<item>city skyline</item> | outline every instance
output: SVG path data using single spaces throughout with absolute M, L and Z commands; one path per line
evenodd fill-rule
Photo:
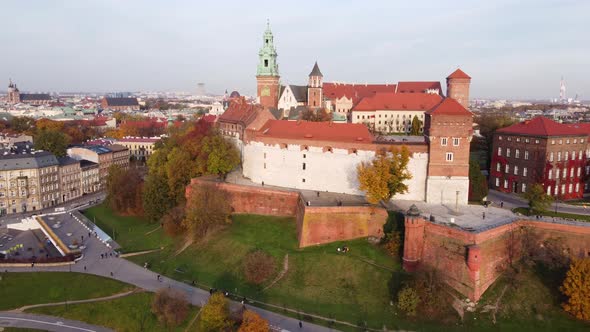
M 583 13 L 590 9 L 590 4 L 582 1 L 525 1 L 515 4 L 496 2 L 469 8 L 470 2 L 462 1 L 442 4 L 428 1 L 415 5 L 372 2 L 359 11 L 357 2 L 348 1 L 338 2 L 283 4 L 277 9 L 271 1 L 252 4 L 229 1 L 219 4 L 195 4 L 182 1 L 162 2 L 110 1 L 79 3 L 71 1 L 51 2 L 32 1 L 7 4 L 0 21 L 4 33 L 0 38 L 2 45 L 12 45 L 0 55 L 0 84 L 6 84 L 11 77 L 23 91 L 184 91 L 195 92 L 198 82 L 205 82 L 207 91 L 218 94 L 227 89 L 251 95 L 255 94 L 255 72 L 264 29 L 268 18 L 275 37 L 282 84 L 303 84 L 315 61 L 320 65 L 327 81 L 363 83 L 394 83 L 401 80 L 443 80 L 458 66 L 473 77 L 472 98 L 549 99 L 558 98 L 560 78 L 564 77 L 567 87 L 567 96 L 590 100 L 590 80 L 587 75 L 589 46 L 585 43 Z M 25 14 L 8 16 L 12 11 Z

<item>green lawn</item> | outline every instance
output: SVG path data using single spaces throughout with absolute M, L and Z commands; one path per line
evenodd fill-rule
M 393 322 L 394 318 L 391 309 L 387 292 L 387 284 L 393 271 L 399 271 L 399 264 L 378 248 L 363 239 L 345 242 L 351 250 L 346 254 L 337 253 L 336 247 L 343 246 L 344 242 L 303 249 L 297 249 L 295 222 L 292 218 L 282 218 L 252 215 L 236 215 L 232 226 L 211 237 L 205 244 L 191 246 L 176 257 L 172 246 L 163 251 L 129 258 L 139 264 L 149 262 L 152 269 L 175 279 L 189 281 L 195 280 L 205 287 L 211 286 L 235 292 L 261 301 L 353 322 L 364 320 L 379 322 Z M 258 287 L 247 283 L 242 276 L 242 260 L 246 254 L 257 248 L 263 249 L 274 256 L 280 271 L 285 254 L 289 254 L 289 270 L 282 280 L 265 291 Z M 386 268 L 373 266 L 365 261 L 373 262 Z M 382 323 L 374 326 L 382 327 Z
M 133 252 L 154 249 L 170 245 L 173 241 L 160 230 L 150 233 L 159 226 L 157 223 L 149 223 L 145 220 L 139 217 L 129 217 L 116 215 L 104 204 L 102 204 L 83 211 L 84 215 L 97 224 L 101 229 L 109 234 L 122 248 L 122 252 Z
M 78 273 L 58 272 L 39 272 L 35 273 L 0 273 L 1 278 L 0 285 L 0 310 L 6 310 L 18 308 L 26 305 L 35 304 L 59 302 L 67 300 L 76 300 L 108 296 L 114 294 L 133 289 L 133 286 L 114 280 L 96 276 Z
M 590 324 L 574 319 L 560 308 L 561 296 L 558 290 L 560 282 L 554 277 L 539 268 L 526 268 L 516 278 L 515 282 L 511 283 L 505 275 L 492 285 L 480 300 L 480 308 L 487 304 L 494 305 L 505 286 L 509 286 L 501 300 L 497 316 L 497 325 L 492 325 L 491 314 L 478 312 L 465 315 L 465 326 L 468 330 L 489 331 L 590 331 Z
M 119 332 L 156 331 L 165 331 L 167 330 L 150 311 L 151 302 L 154 295 L 153 293 L 137 293 L 121 298 L 109 301 L 69 305 L 66 311 L 65 306 L 49 307 L 36 308 L 26 312 L 30 312 L 55 316 L 81 321 L 91 324 L 110 328 Z M 191 310 L 186 321 L 179 327 L 171 331 L 183 331 L 190 320 L 195 316 L 198 309 L 197 307 L 191 307 Z
M 583 215 L 567 213 L 564 213 L 546 210 L 542 211 L 534 211 L 531 215 L 528 208 L 521 207 L 513 209 L 513 212 L 518 213 L 529 216 L 540 215 L 552 217 L 555 217 L 571 219 L 575 219 L 579 221 L 590 221 L 590 215 Z

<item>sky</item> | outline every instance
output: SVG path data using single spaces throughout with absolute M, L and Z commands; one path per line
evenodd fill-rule
M 0 14 L 0 85 L 12 78 L 22 91 L 75 91 L 98 92 L 139 91 L 178 91 L 195 92 L 198 82 L 205 82 L 207 92 L 221 94 L 226 89 L 252 95 L 256 90 L 255 73 L 264 30 L 268 18 L 274 35 L 282 84 L 306 84 L 307 76 L 317 60 L 326 81 L 365 83 L 389 83 L 424 80 L 444 82 L 446 76 L 459 67 L 472 77 L 471 98 L 545 99 L 558 97 L 560 78 L 564 77 L 569 98 L 577 94 L 590 101 L 590 33 L 587 16 L 590 11 L 590 1 L 586 0 L 481 0 L 411 1 L 333 0 L 263 1 L 227 0 L 223 1 L 135 0 L 37 0 L 3 1 Z

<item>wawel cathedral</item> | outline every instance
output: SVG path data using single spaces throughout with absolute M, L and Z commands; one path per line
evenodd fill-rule
M 312 66 L 307 85 L 281 85 L 273 33 L 268 25 L 263 36 L 256 75 L 257 87 L 256 103 L 248 103 L 245 98 L 234 98 L 218 121 L 221 132 L 234 140 L 241 152 L 243 176 L 254 182 L 283 187 L 352 194 L 360 194 L 356 171 L 359 163 L 372 160 L 378 151 L 392 147 L 406 146 L 411 152 L 409 167 L 413 178 L 407 182 L 408 193 L 397 195 L 392 199 L 413 200 L 436 204 L 467 205 L 469 185 L 469 147 L 472 136 L 473 116 L 468 109 L 471 77 L 458 68 L 446 78 L 446 96 L 439 81 L 415 81 L 392 84 L 350 84 L 324 82 L 324 77 L 317 63 Z M 305 112 L 327 112 L 332 120 L 323 122 L 303 121 L 301 115 Z M 420 124 L 420 135 L 408 135 L 416 118 Z

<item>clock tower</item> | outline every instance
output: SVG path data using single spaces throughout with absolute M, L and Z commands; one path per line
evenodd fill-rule
M 280 79 L 277 60 L 277 53 L 273 43 L 273 35 L 268 22 L 267 23 L 267 27 L 263 35 L 263 45 L 259 52 L 259 63 L 257 67 L 257 72 L 256 76 L 257 80 L 257 102 L 266 108 L 276 108 L 278 104 L 279 94 L 279 79 Z

